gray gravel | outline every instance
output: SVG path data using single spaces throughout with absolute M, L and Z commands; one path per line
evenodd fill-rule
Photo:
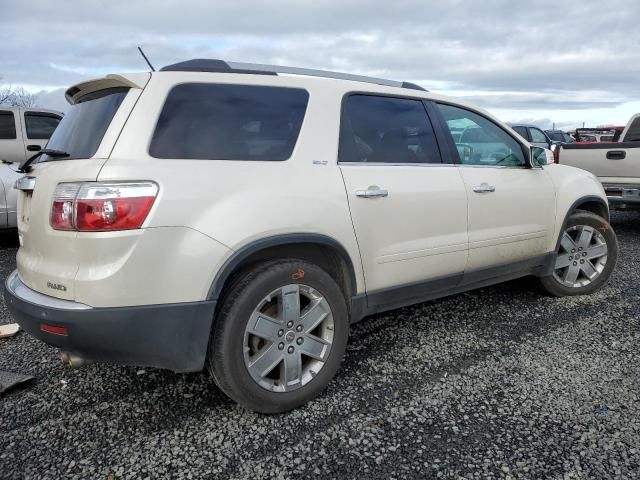
M 640 391 L 638 363 L 640 359 L 640 213 L 614 213 L 613 222 L 621 244 L 620 260 L 611 284 L 592 297 L 556 299 L 539 295 L 525 279 L 371 317 L 354 327 L 346 359 L 336 379 L 319 399 L 287 415 L 263 416 L 243 411 L 212 386 L 205 374 L 178 375 L 157 370 L 95 365 L 73 371 L 59 364 L 56 351 L 24 334 L 0 341 L 0 368 L 37 376 L 37 383 L 0 397 L 0 478 L 310 478 L 640 478 Z M 4 237 L 0 257 L 0 276 L 4 278 L 14 267 L 15 245 Z M 5 306 L 1 304 L 0 322 L 10 322 Z

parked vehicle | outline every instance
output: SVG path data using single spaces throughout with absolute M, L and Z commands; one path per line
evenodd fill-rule
M 538 147 L 550 149 L 554 142 L 551 140 L 543 130 L 533 125 L 523 124 L 509 124 L 515 131 L 532 145 L 538 146 Z
M 17 171 L 18 163 L 23 162 L 44 146 L 62 117 L 60 112 L 36 108 L 9 107 L 0 105 L 0 162 L 0 214 L 0 229 L 17 228 L 16 210 L 17 194 L 13 187 L 16 179 L 24 175 Z
M 609 205 L 616 208 L 629 209 L 640 209 L 640 115 L 634 115 L 629 121 L 626 127 L 616 129 L 619 134 L 619 141 L 584 143 L 578 142 L 563 146 L 559 153 L 559 163 L 584 169 L 596 175 L 602 183 L 608 198 Z
M 0 159 L 9 162 L 22 162 L 42 148 L 46 143 L 62 118 L 62 113 L 56 111 L 38 108 L 10 107 L 0 105 Z
M 168 66 L 157 73 L 112 75 L 73 86 L 65 94 L 72 106 L 47 145 L 50 153 L 22 168 L 29 173 L 18 181 L 20 246 L 16 271 L 6 280 L 5 297 L 8 308 L 28 333 L 65 351 L 64 358 L 74 365 L 90 360 L 159 367 L 181 372 L 208 370 L 215 383 L 231 398 L 250 409 L 271 414 L 294 408 L 317 396 L 335 375 L 345 352 L 350 324 L 368 315 L 528 275 L 534 275 L 545 290 L 554 296 L 590 294 L 606 283 L 616 262 L 618 249 L 602 187 L 592 173 L 560 165 L 546 165 L 550 152 L 530 145 L 492 115 L 459 100 L 436 95 L 408 83 L 320 71 L 208 60 L 192 60 Z
M 565 144 L 572 143 L 576 140 L 572 136 L 561 130 L 545 130 L 545 133 L 551 141 L 560 144 Z

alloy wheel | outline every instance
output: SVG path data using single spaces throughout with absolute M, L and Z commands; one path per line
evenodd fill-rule
M 563 234 L 555 263 L 553 275 L 557 281 L 566 286 L 573 288 L 577 288 L 586 286 L 593 282 L 603 271 L 607 261 L 608 247 L 604 236 L 595 228 L 585 225 L 576 225 L 568 228 Z
M 245 365 L 253 380 L 265 389 L 276 392 L 286 392 L 298 389 L 312 380 L 324 366 L 329 356 L 334 336 L 334 322 L 332 312 L 328 302 L 318 291 L 309 286 L 301 284 L 289 284 L 275 290 L 265 297 L 253 311 L 245 329 L 243 344 Z

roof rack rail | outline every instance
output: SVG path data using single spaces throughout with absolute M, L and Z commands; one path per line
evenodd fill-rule
M 201 72 L 230 73 L 239 73 L 269 75 L 286 74 L 320 77 L 369 83 L 381 85 L 425 91 L 427 90 L 414 83 L 390 80 L 373 77 L 363 76 L 323 70 L 250 63 L 238 62 L 228 62 L 216 59 L 192 59 L 163 67 L 160 71 L 178 71 Z

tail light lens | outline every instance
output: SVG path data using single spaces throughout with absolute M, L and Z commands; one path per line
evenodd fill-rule
M 158 188 L 156 184 L 151 182 L 133 182 L 131 183 L 64 183 L 57 186 L 51 210 L 51 227 L 58 230 L 97 231 L 109 231 L 133 229 L 140 228 L 147 216 L 157 196 Z

